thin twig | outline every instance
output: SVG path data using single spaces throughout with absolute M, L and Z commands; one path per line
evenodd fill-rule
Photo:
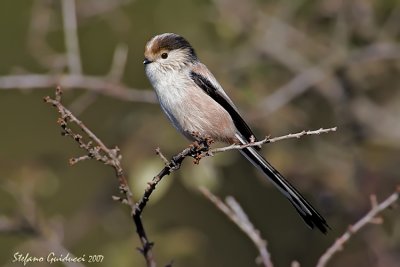
M 265 240 L 260 236 L 260 232 L 254 226 L 251 222 L 248 217 L 239 204 L 233 197 L 227 197 L 225 203 L 216 196 L 212 194 L 209 190 L 203 187 L 198 188 L 208 200 L 209 200 L 220 210 L 233 222 L 247 235 L 254 244 L 258 250 L 260 255 L 257 260 L 261 263 L 266 267 L 273 267 L 270 254 L 267 249 L 267 244 Z
M 161 151 L 162 150 L 158 147 L 157 149 L 156 147 L 156 154 L 160 156 L 159 157 L 163 160 L 165 164 L 168 164 L 169 162 L 168 160 Z
M 333 132 L 337 130 L 337 126 L 332 128 L 321 128 L 317 130 L 309 130 L 283 136 L 275 137 L 273 138 L 267 137 L 262 140 L 254 142 L 249 143 L 244 145 L 232 145 L 224 147 L 212 149 L 209 152 L 210 155 L 231 150 L 239 150 L 248 147 L 253 147 L 253 146 L 257 147 L 267 143 L 271 143 L 287 139 L 298 138 L 299 138 L 306 135 L 318 135 L 324 133 Z
M 136 205 L 133 199 L 133 195 L 128 185 L 128 183 L 120 162 L 121 156 L 117 147 L 110 149 L 88 128 L 65 107 L 61 102 L 61 96 L 62 94 L 61 87 L 57 87 L 55 98 L 45 97 L 45 102 L 55 106 L 60 114 L 58 121 L 62 129 L 63 134 L 72 138 L 78 143 L 80 147 L 88 152 L 88 154 L 83 156 L 71 159 L 69 163 L 73 164 L 86 159 L 91 158 L 95 159 L 105 164 L 113 167 L 119 182 L 119 188 L 124 197 L 122 202 L 129 205 L 131 209 L 131 215 L 136 227 L 136 231 L 141 241 L 142 247 L 139 249 L 145 258 L 148 267 L 155 267 L 156 265 L 153 257 L 152 250 L 153 243 L 148 240 L 141 218 L 140 213 L 136 213 Z M 79 134 L 74 133 L 68 126 L 70 122 L 75 123 L 87 136 L 90 140 L 89 142 L 85 142 L 83 137 Z
M 179 169 L 184 159 L 189 156 L 194 158 L 194 162 L 197 163 L 201 158 L 203 153 L 209 152 L 209 146 L 212 140 L 205 138 L 207 139 L 196 141 L 187 148 L 178 154 L 172 157 L 171 161 L 166 161 L 166 159 L 163 155 L 163 161 L 165 162 L 165 166 L 148 184 L 144 194 L 139 202 L 137 203 L 135 213 L 140 215 L 147 203 L 151 195 L 160 181 L 166 176 Z
M 349 241 L 352 236 L 369 223 L 374 223 L 376 216 L 381 212 L 389 207 L 398 200 L 400 191 L 400 186 L 395 192 L 389 196 L 389 197 L 379 204 L 373 200 L 372 201 L 373 204 L 371 210 L 363 217 L 353 225 L 349 226 L 348 230 L 344 234 L 338 238 L 332 246 L 328 248 L 326 252 L 321 256 L 316 267 L 323 267 L 327 265 L 327 264 L 335 254 L 342 250 L 344 245 Z

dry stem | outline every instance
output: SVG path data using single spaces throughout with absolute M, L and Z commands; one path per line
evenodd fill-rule
M 326 252 L 321 256 L 316 267 L 322 267 L 326 266 L 329 261 L 335 254 L 342 250 L 344 245 L 349 241 L 352 236 L 369 223 L 376 223 L 375 219 L 378 214 L 389 207 L 398 200 L 399 196 L 400 188 L 398 188 L 397 191 L 392 194 L 385 200 L 379 204 L 378 203 L 375 196 L 371 197 L 372 208 L 368 213 L 353 225 L 349 226 L 348 230 L 344 234 L 338 238 L 332 246 L 328 248 Z
M 231 150 L 239 150 L 248 147 L 256 146 L 257 147 L 267 143 L 271 143 L 287 139 L 295 138 L 299 138 L 306 135 L 318 135 L 322 133 L 326 133 L 336 131 L 338 127 L 335 127 L 331 128 L 321 128 L 317 130 L 312 130 L 304 131 L 292 134 L 271 138 L 267 136 L 263 140 L 247 143 L 249 144 L 241 145 L 232 145 L 220 148 L 212 149 L 209 152 L 211 155 L 214 154 Z
M 55 98 L 53 99 L 48 96 L 44 99 L 46 103 L 50 103 L 57 109 L 60 114 L 58 121 L 63 131 L 63 135 L 72 137 L 79 145 L 83 149 L 89 154 L 82 156 L 70 159 L 70 164 L 75 164 L 80 161 L 88 159 L 95 159 L 106 165 L 112 166 L 114 169 L 119 182 L 119 188 L 123 196 L 120 200 L 130 206 L 132 218 L 136 226 L 136 231 L 141 241 L 142 247 L 139 249 L 145 258 L 148 267 L 154 267 L 156 266 L 151 249 L 152 249 L 153 243 L 148 240 L 141 218 L 141 212 L 137 212 L 137 205 L 133 200 L 133 196 L 128 184 L 126 177 L 120 163 L 121 156 L 117 147 L 111 149 L 106 146 L 90 129 L 85 126 L 83 122 L 76 118 L 61 102 L 61 96 L 62 94 L 61 87 L 57 87 Z M 90 141 L 85 142 L 83 137 L 79 134 L 74 133 L 68 126 L 70 122 L 75 123 L 86 134 Z
M 259 261 L 266 267 L 273 267 L 270 254 L 267 249 L 267 244 L 265 240 L 260 236 L 260 232 L 254 226 L 251 222 L 248 217 L 239 204 L 234 198 L 230 196 L 226 198 L 225 203 L 216 196 L 211 193 L 207 188 L 201 187 L 200 190 L 207 199 L 209 200 L 220 210 L 233 222 L 247 235 L 254 244 L 258 250 L 260 255 L 257 261 Z

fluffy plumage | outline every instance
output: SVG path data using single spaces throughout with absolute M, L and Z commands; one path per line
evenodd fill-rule
M 148 42 L 145 48 L 145 71 L 151 83 L 155 90 L 162 109 L 175 127 L 189 139 L 193 140 L 192 132 L 211 137 L 215 140 L 229 143 L 244 144 L 248 143 L 254 134 L 241 116 L 238 110 L 207 67 L 199 61 L 194 50 L 187 40 L 177 34 L 165 33 L 154 37 Z M 266 175 L 271 181 L 287 198 L 292 204 L 306 223 L 311 228 L 316 227 L 325 234 L 329 228 L 325 220 L 286 179 L 259 154 L 253 146 L 240 151 L 249 161 Z

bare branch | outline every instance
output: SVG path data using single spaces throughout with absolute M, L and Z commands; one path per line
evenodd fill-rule
M 73 74 L 82 74 L 81 55 L 80 57 L 79 43 L 77 29 L 77 22 L 76 13 L 75 0 L 62 0 L 62 10 L 64 26 L 64 34 L 66 50 L 66 54 L 68 63 L 69 71 Z
M 56 75 L 38 74 L 26 74 L 24 75 L 14 75 L 0 76 L 0 89 L 18 89 L 22 90 L 43 89 L 54 87 L 59 85 L 65 90 L 69 90 L 81 88 L 126 101 L 150 103 L 157 103 L 154 91 L 129 88 L 117 82 L 110 81 L 100 76 L 79 75 L 69 74 Z
M 51 19 L 53 11 L 50 5 L 44 1 L 32 1 L 32 10 L 30 15 L 29 30 L 27 36 L 27 47 L 29 50 L 31 56 L 40 64 L 46 68 L 50 69 L 53 71 L 63 69 L 66 65 L 66 57 L 62 54 L 60 54 L 53 49 L 47 42 L 46 36 L 50 30 L 52 23 Z
M 208 152 L 210 155 L 231 150 L 239 150 L 247 147 L 251 147 L 255 146 L 257 147 L 267 143 L 271 143 L 287 139 L 295 138 L 299 138 L 306 135 L 318 135 L 324 133 L 333 132 L 337 130 L 337 126 L 332 128 L 321 128 L 317 130 L 311 130 L 299 132 L 294 134 L 290 134 L 273 138 L 267 137 L 262 140 L 254 142 L 249 143 L 244 145 L 230 145 L 230 146 L 213 149 L 212 149 Z
M 151 195 L 160 181 L 166 176 L 179 169 L 184 159 L 188 156 L 194 158 L 194 162 L 198 163 L 203 156 L 203 154 L 209 151 L 212 140 L 207 138 L 205 139 L 193 142 L 190 146 L 178 154 L 172 157 L 172 159 L 168 162 L 165 157 L 160 155 L 162 155 L 160 150 L 156 150 L 163 160 L 166 166 L 149 182 L 144 194 L 141 199 L 136 206 L 136 214 L 140 215 L 147 203 Z
M 48 96 L 44 99 L 46 103 L 52 104 L 57 109 L 60 114 L 58 121 L 62 129 L 63 135 L 72 137 L 79 145 L 82 149 L 86 150 L 88 154 L 83 156 L 71 159 L 69 164 L 74 164 L 80 161 L 92 158 L 105 164 L 113 167 L 119 182 L 119 188 L 122 195 L 121 202 L 129 205 L 131 210 L 131 215 L 136 227 L 136 231 L 142 244 L 142 248 L 139 249 L 145 258 L 148 267 L 155 267 L 156 265 L 153 257 L 152 250 L 153 243 L 148 240 L 141 218 L 141 214 L 136 212 L 136 206 L 137 206 L 133 200 L 133 195 L 128 185 L 128 183 L 120 162 L 122 156 L 119 153 L 119 149 L 116 147 L 111 149 L 106 146 L 90 129 L 85 126 L 83 122 L 76 118 L 61 102 L 61 96 L 62 94 L 61 87 L 57 87 L 55 98 L 53 99 Z M 76 124 L 86 134 L 90 141 L 85 142 L 83 137 L 79 134 L 74 133 L 68 126 L 70 122 Z
M 243 210 L 240 205 L 233 197 L 229 196 L 226 198 L 225 203 L 216 196 L 212 194 L 209 190 L 203 187 L 198 188 L 208 200 L 209 200 L 220 210 L 233 222 L 247 235 L 254 244 L 258 250 L 260 255 L 257 260 L 261 263 L 266 267 L 273 267 L 270 254 L 267 249 L 266 245 L 266 241 L 260 236 L 259 230 L 257 230 L 251 222 L 246 214 Z
M 164 162 L 166 164 L 170 163 L 169 162 L 168 160 L 161 151 L 162 150 L 158 147 L 157 149 L 156 147 L 156 154 L 160 156 L 160 157 Z
M 136 213 L 141 214 L 151 195 L 160 181 L 166 176 L 179 169 L 183 161 L 186 157 L 190 157 L 194 158 L 194 163 L 198 164 L 203 157 L 213 156 L 214 154 L 231 150 L 238 150 L 252 146 L 260 146 L 266 143 L 270 143 L 291 138 L 299 138 L 305 135 L 314 135 L 334 131 L 338 128 L 335 127 L 326 129 L 322 128 L 312 131 L 303 131 L 298 133 L 272 138 L 267 137 L 260 141 L 251 143 L 244 145 L 232 145 L 225 147 L 213 149 L 210 149 L 210 145 L 214 142 L 211 138 L 205 138 L 203 139 L 196 134 L 198 133 L 191 133 L 197 137 L 198 141 L 193 142 L 190 146 L 178 154 L 172 157 L 172 158 L 169 162 L 159 149 L 155 151 L 165 163 L 165 167 L 149 182 L 144 194 L 136 207 Z
M 109 74 L 107 75 L 111 78 L 110 79 L 117 82 L 120 81 L 123 75 L 125 68 L 128 56 L 128 46 L 125 44 L 118 44 L 118 45 L 115 50 L 112 63 Z
M 342 250 L 343 246 L 349 241 L 352 236 L 369 223 L 374 223 L 377 215 L 381 212 L 389 207 L 398 200 L 400 191 L 400 187 L 391 195 L 385 200 L 379 204 L 377 203 L 376 198 L 374 201 L 374 197 L 371 198 L 372 206 L 371 210 L 363 217 L 353 225 L 349 226 L 349 228 L 343 235 L 338 238 L 332 246 L 328 248 L 326 252 L 321 256 L 316 267 L 324 267 L 335 254 Z
M 323 71 L 322 67 L 317 66 L 310 68 L 298 73 L 296 76 L 287 83 L 274 91 L 273 93 L 258 103 L 259 106 L 262 107 L 264 112 L 268 114 L 273 112 L 284 106 L 290 102 L 295 98 L 303 93 L 314 85 L 320 82 L 325 79 L 329 74 Z
M 62 225 L 58 224 L 55 227 L 54 219 L 45 217 L 37 204 L 35 197 L 35 189 L 38 187 L 37 180 L 29 178 L 21 182 L 11 181 L 2 184 L 6 190 L 16 201 L 18 213 L 10 217 L 4 216 L 0 216 L 0 234 L 12 234 L 21 233 L 32 236 L 33 242 L 29 241 L 25 243 L 34 250 L 38 244 L 45 251 L 50 251 L 60 255 L 65 255 L 69 254 L 71 258 L 75 258 L 74 254 L 62 245 L 63 235 L 63 229 Z M 61 264 L 67 267 L 86 267 L 82 262 L 76 262 L 62 261 Z M 24 266 L 29 263 L 22 260 Z

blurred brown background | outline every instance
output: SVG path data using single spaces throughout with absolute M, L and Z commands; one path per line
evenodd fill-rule
M 173 32 L 183 35 L 192 43 L 202 61 L 209 67 L 259 136 L 278 136 L 299 131 L 338 126 L 338 132 L 275 143 L 264 147 L 263 153 L 317 208 L 327 219 L 333 230 L 326 236 L 307 228 L 290 204 L 235 151 L 204 159 L 197 167 L 187 160 L 182 169 L 164 180 L 152 197 L 143 217 L 159 266 L 174 260 L 174 266 L 255 266 L 256 251 L 246 236 L 198 192 L 198 185 L 204 185 L 221 197 L 232 194 L 240 203 L 266 240 L 276 266 L 288 266 L 295 259 L 305 266 L 314 266 L 319 257 L 334 240 L 370 209 L 369 194 L 375 194 L 381 200 L 393 192 L 399 183 L 400 147 L 400 6 L 397 0 L 252 1 L 226 0 L 194 1 L 96 0 L 76 1 L 76 7 L 72 0 L 56 1 L 47 0 L 25 1 L 3 0 L 0 4 L 0 225 L 0 266 L 21 266 L 11 262 L 15 252 L 42 257 L 53 251 L 66 253 L 65 248 L 75 255 L 102 254 L 105 260 L 96 266 L 144 266 L 143 258 L 135 249 L 139 244 L 127 208 L 110 198 L 119 193 L 112 169 L 93 161 L 82 162 L 73 167 L 68 167 L 68 159 L 82 153 L 72 141 L 61 136 L 54 110 L 43 103 L 42 97 L 53 94 L 56 83 L 64 84 L 64 101 L 108 146 L 117 145 L 121 148 L 124 166 L 129 176 L 137 200 L 146 184 L 164 165 L 153 151 L 158 145 L 169 158 L 189 144 L 169 124 L 156 103 L 142 66 L 144 44 L 155 34 Z M 384 211 L 384 225 L 371 225 L 363 229 L 328 266 L 400 266 L 400 217 L 397 210 Z M 74 35 L 75 15 L 78 35 Z M 138 93 L 130 93 L 133 87 Z

